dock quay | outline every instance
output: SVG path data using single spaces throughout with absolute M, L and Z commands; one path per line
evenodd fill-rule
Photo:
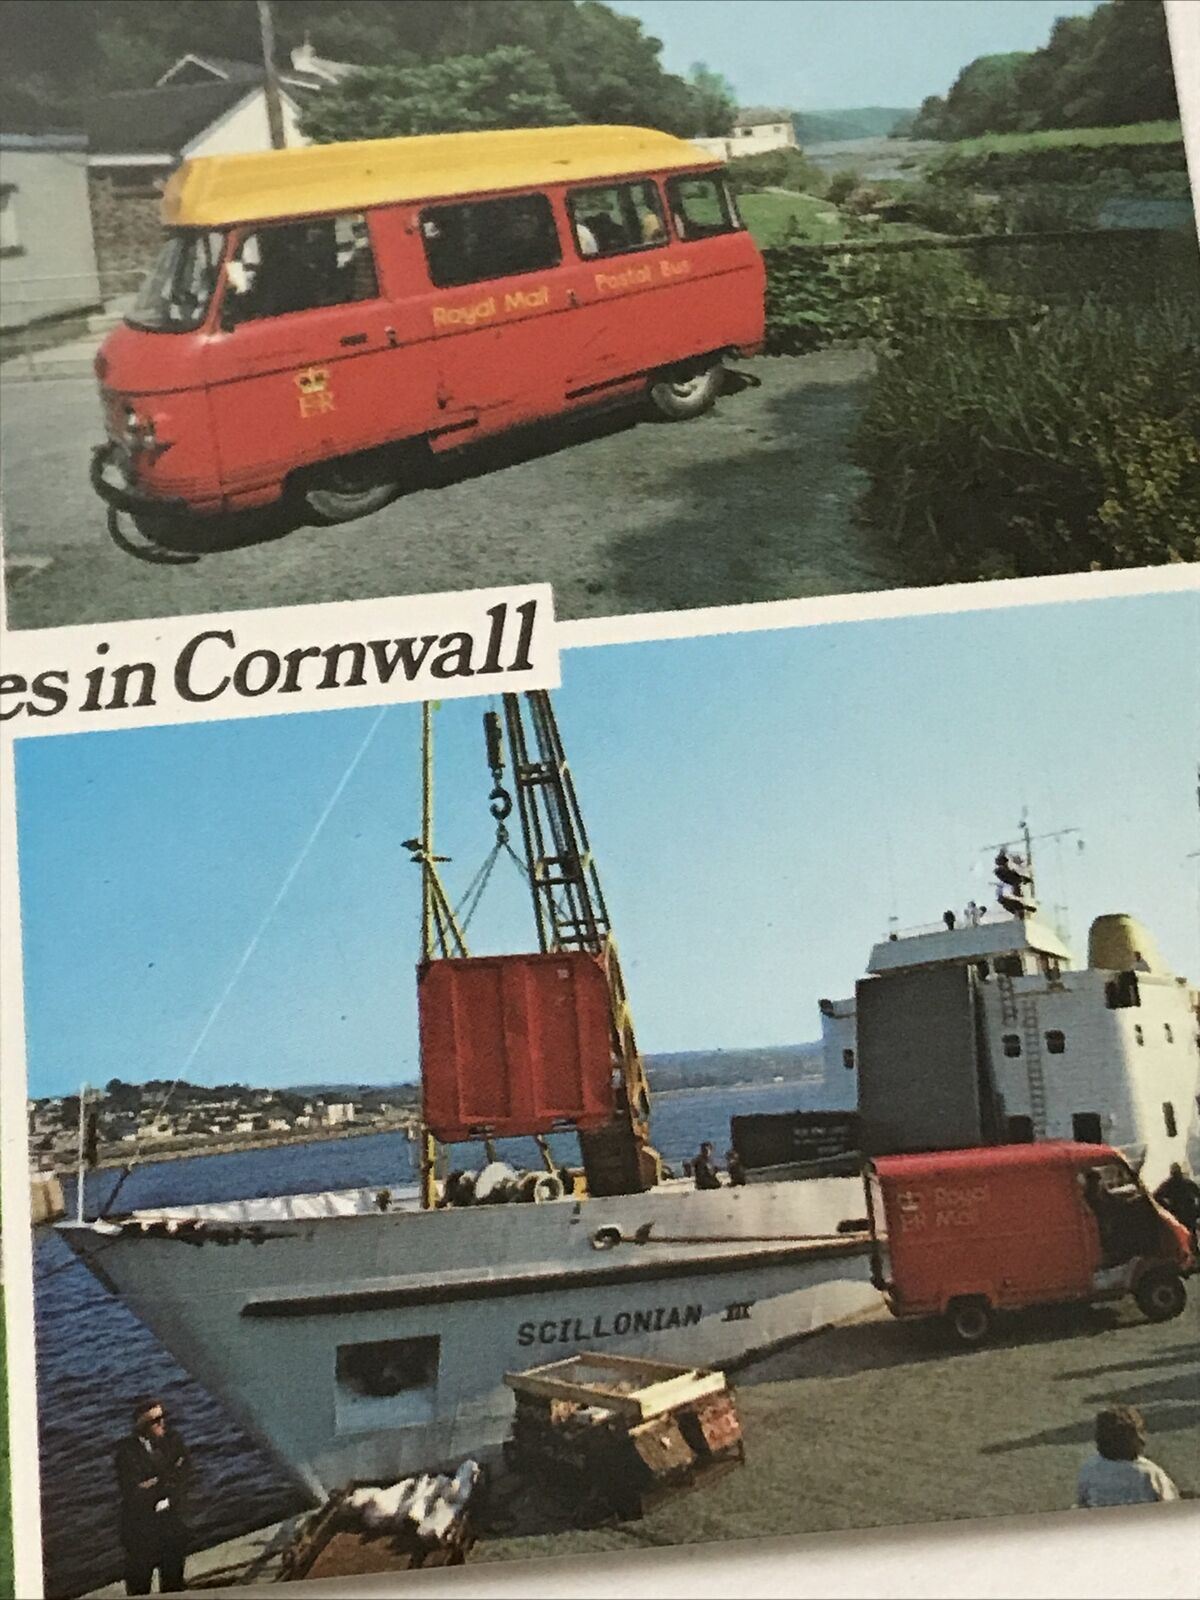
M 896 1322 L 881 1310 L 829 1328 L 730 1370 L 745 1439 L 746 1465 L 712 1483 L 663 1502 L 639 1520 L 584 1529 L 571 1526 L 541 1492 L 497 1474 L 486 1501 L 469 1563 L 588 1556 L 758 1537 L 767 1538 L 1068 1510 L 1073 1506 L 1077 1468 L 1091 1448 L 1095 1411 L 1108 1402 L 1130 1403 L 1143 1411 L 1150 1435 L 1146 1453 L 1172 1477 L 1185 1499 L 1200 1500 L 1200 1279 L 1192 1278 L 1189 1308 L 1176 1320 L 1150 1324 L 1130 1304 L 1041 1310 L 1005 1319 L 985 1347 L 959 1352 L 936 1325 Z M 188 1563 L 189 1589 L 224 1589 L 277 1580 L 282 1553 L 305 1519 L 298 1517 L 193 1554 Z M 1196 1505 L 1164 1509 L 1171 1528 L 1200 1527 Z M 94 1591 L 93 1600 L 122 1595 L 122 1584 Z

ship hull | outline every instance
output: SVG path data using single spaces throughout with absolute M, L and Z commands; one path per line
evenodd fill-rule
M 284 1201 L 261 1223 L 248 1207 L 236 1223 L 203 1212 L 144 1215 L 115 1224 L 61 1226 L 70 1247 L 161 1341 L 315 1497 L 354 1480 L 385 1481 L 488 1451 L 507 1436 L 514 1406 L 503 1375 L 591 1349 L 645 1355 L 696 1365 L 727 1364 L 875 1305 L 864 1236 L 837 1228 L 862 1217 L 863 1191 L 857 1179 L 819 1178 L 702 1193 L 674 1184 L 650 1195 L 430 1212 L 400 1211 L 288 1217 Z

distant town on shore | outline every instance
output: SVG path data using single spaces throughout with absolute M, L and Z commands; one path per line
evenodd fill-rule
M 416 1082 L 375 1085 L 348 1082 L 307 1084 L 280 1088 L 259 1087 L 233 1082 L 209 1086 L 158 1078 L 135 1084 L 114 1078 L 88 1094 L 89 1142 L 99 1164 L 119 1161 L 136 1150 L 142 1155 L 188 1154 L 203 1149 L 234 1149 L 417 1128 L 420 1088 Z M 750 1086 L 809 1079 L 822 1071 L 819 1042 L 775 1047 L 663 1053 L 645 1058 L 651 1087 L 658 1092 Z M 49 1168 L 74 1167 L 79 1155 L 80 1096 L 73 1094 L 29 1100 L 29 1154 L 34 1164 Z

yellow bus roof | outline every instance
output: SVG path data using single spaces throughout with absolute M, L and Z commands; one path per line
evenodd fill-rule
M 181 163 L 163 191 L 162 218 L 167 225 L 213 227 L 298 216 L 363 210 L 376 206 L 536 187 L 562 182 L 582 182 L 663 170 L 710 168 L 721 164 L 701 147 L 667 133 L 630 126 L 588 125 L 444 134 L 315 145 L 263 152 L 194 158 Z

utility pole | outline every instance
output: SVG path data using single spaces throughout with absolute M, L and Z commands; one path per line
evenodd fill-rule
M 264 86 L 271 145 L 273 149 L 284 149 L 286 144 L 281 97 L 275 63 L 275 49 L 274 26 L 270 0 L 257 0 L 264 70 Z

